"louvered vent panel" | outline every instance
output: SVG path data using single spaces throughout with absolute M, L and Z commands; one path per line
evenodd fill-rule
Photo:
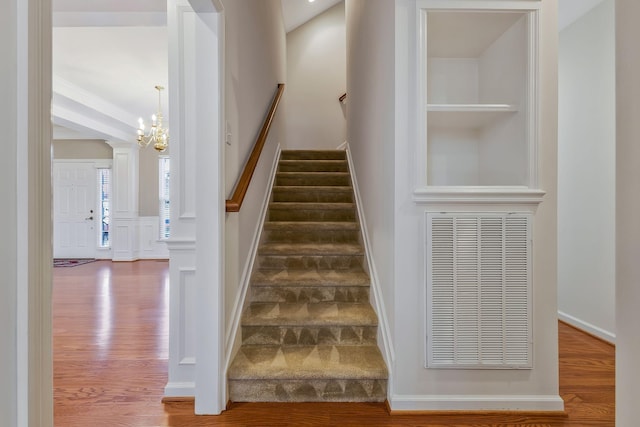
M 527 214 L 497 214 L 442 213 L 427 215 L 427 278 L 427 366 L 446 368 L 530 368 L 532 364 L 531 325 L 531 250 L 530 226 L 531 216 Z

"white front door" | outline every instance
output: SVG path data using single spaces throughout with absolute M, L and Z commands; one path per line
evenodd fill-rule
M 96 170 L 93 163 L 75 162 L 54 162 L 53 168 L 54 236 L 54 258 L 95 258 L 98 240 L 96 229 L 98 214 L 97 195 L 96 197 L 97 181 Z

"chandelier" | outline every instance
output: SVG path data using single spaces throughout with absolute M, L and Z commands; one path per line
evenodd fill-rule
M 152 143 L 155 150 L 159 152 L 163 152 L 168 148 L 169 140 L 169 129 L 163 127 L 163 117 L 161 105 L 161 92 L 165 88 L 157 84 L 155 88 L 158 92 L 158 110 L 156 114 L 152 115 L 152 124 L 147 134 L 145 131 L 145 125 L 143 119 L 139 118 L 138 122 L 139 126 L 137 132 L 137 140 L 138 144 L 141 148 L 145 148 Z

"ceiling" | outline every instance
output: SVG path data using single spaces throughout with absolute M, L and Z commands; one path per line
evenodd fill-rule
M 139 115 L 148 121 L 151 114 L 157 110 L 158 97 L 154 85 L 168 86 L 167 60 L 168 56 L 168 37 L 166 25 L 166 2 L 159 0 L 53 0 L 53 72 L 54 94 L 52 107 L 55 139 L 99 139 L 133 141 Z M 286 32 L 294 29 L 343 0 L 281 0 Z M 168 93 L 162 92 L 163 111 L 168 118 Z
M 52 108 L 54 119 L 54 138 L 81 138 L 132 141 L 138 116 L 148 119 L 157 110 L 157 93 L 153 87 L 159 84 L 167 87 L 168 77 L 167 67 L 168 41 L 166 22 L 166 2 L 159 0 L 53 0 L 53 62 L 54 104 Z M 281 0 L 285 30 L 289 32 L 343 0 Z M 604 0 L 559 0 L 559 28 L 564 28 Z M 164 113 L 168 116 L 168 99 L 166 91 L 162 99 Z
M 330 8 L 344 0 L 314 0 L 312 3 L 307 0 L 281 0 L 285 27 L 286 32 L 289 32 Z

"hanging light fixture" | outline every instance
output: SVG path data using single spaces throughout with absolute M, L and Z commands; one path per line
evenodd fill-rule
M 156 114 L 152 115 L 152 124 L 148 133 L 145 133 L 145 125 L 143 119 L 139 118 L 138 123 L 137 140 L 138 144 L 141 148 L 145 148 L 152 143 L 155 150 L 159 152 L 163 152 L 168 148 L 169 140 L 169 129 L 163 127 L 163 117 L 161 105 L 161 92 L 165 88 L 157 84 L 155 88 L 158 92 L 158 110 Z

